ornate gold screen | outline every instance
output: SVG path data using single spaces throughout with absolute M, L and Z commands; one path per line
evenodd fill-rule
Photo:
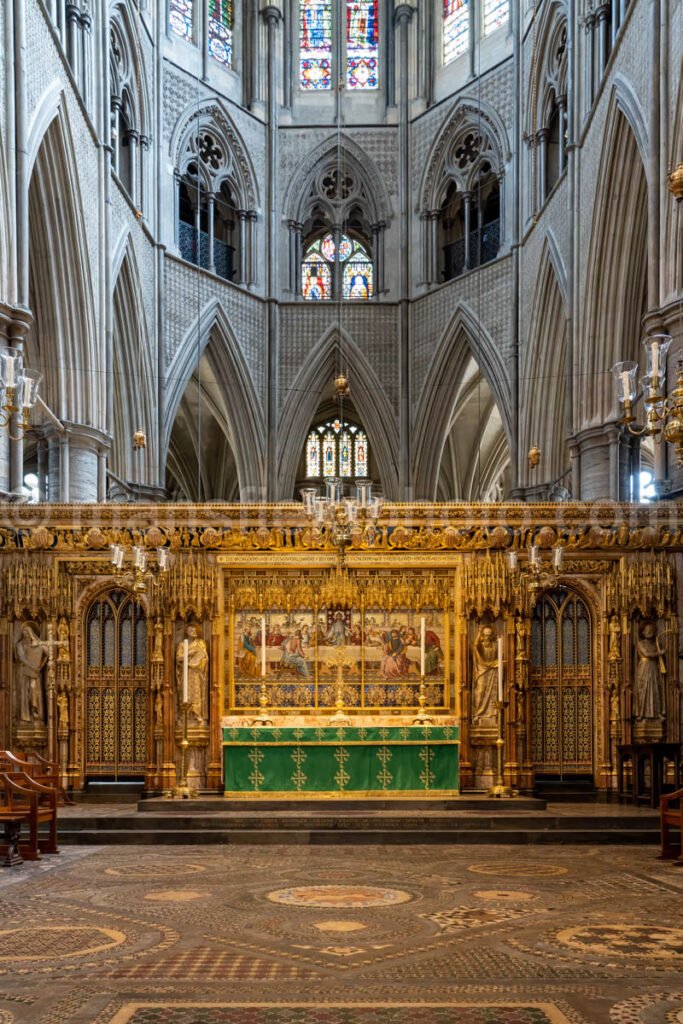
M 576 595 L 563 589 L 556 589 L 542 597 L 534 608 L 531 626 L 531 757 L 537 771 L 552 774 L 590 774 L 592 769 L 592 688 L 591 627 L 589 612 L 584 602 Z
M 86 774 L 117 779 L 122 776 L 141 776 L 144 772 L 147 756 L 147 710 L 148 688 L 147 651 L 147 622 L 144 610 L 126 591 L 115 590 L 99 597 L 91 606 L 86 617 Z

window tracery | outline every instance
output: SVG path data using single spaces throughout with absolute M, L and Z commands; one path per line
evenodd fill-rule
M 306 444 L 306 479 L 328 479 L 332 478 L 355 479 L 364 479 L 368 476 L 369 454 L 368 441 L 365 432 L 357 426 L 337 418 L 318 425 L 309 433 Z
M 135 48 L 136 44 L 131 34 L 132 30 L 125 20 L 122 9 L 118 8 L 112 18 L 110 29 L 109 62 L 111 87 L 110 116 L 113 170 L 135 206 L 142 209 L 145 165 L 144 157 L 148 141 L 143 126 L 143 101 L 141 87 L 142 76 L 139 65 L 140 56 Z
M 332 89 L 333 67 L 342 68 L 346 87 L 351 90 L 373 90 L 379 88 L 379 53 L 378 0 L 300 0 L 299 11 L 299 85 L 303 91 L 328 91 Z M 334 29 L 334 16 L 343 19 L 343 31 L 337 33 Z
M 220 65 L 226 68 L 233 68 L 234 20 L 234 0 L 169 0 L 169 22 L 171 31 L 174 35 L 193 43 L 200 42 L 202 37 L 209 56 Z
M 340 291 L 338 266 L 341 271 L 341 297 L 348 300 L 369 300 L 373 294 L 373 263 L 366 249 L 359 241 L 344 234 L 339 235 L 338 241 L 332 232 L 328 232 L 320 238 L 316 239 L 307 247 L 302 265 L 301 294 L 305 300 L 322 301 L 337 297 Z

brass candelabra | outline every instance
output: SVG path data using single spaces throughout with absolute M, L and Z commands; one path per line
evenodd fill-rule
M 185 799 L 190 798 L 196 798 L 197 794 L 195 790 L 191 789 L 188 784 L 187 777 L 187 753 L 189 745 L 188 730 L 188 717 L 192 702 L 188 701 L 181 701 L 182 721 L 182 737 L 180 742 L 181 752 L 181 758 L 180 779 L 174 787 L 166 793 L 166 797 L 170 799 L 179 798 Z
M 491 798 L 513 798 L 518 796 L 518 791 L 510 787 L 505 784 L 503 767 L 504 763 L 504 749 L 505 745 L 504 732 L 504 711 L 509 706 L 509 701 L 496 701 L 495 706 L 497 711 L 498 729 L 498 736 L 496 740 L 496 780 L 493 786 L 489 789 L 488 796 Z
M 426 713 L 426 688 L 424 675 L 422 675 L 420 684 L 418 700 L 419 710 L 412 723 L 414 725 L 429 725 L 433 724 L 433 719 Z

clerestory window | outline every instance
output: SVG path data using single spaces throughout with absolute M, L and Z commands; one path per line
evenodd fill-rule
M 369 300 L 373 294 L 373 263 L 364 245 L 345 234 L 340 234 L 338 242 L 332 232 L 328 232 L 310 243 L 306 249 L 302 265 L 301 288 L 303 298 L 307 300 L 320 301 L 339 298 L 350 300 Z
M 300 0 L 299 13 L 299 84 L 303 91 L 321 91 L 332 90 L 332 81 L 342 78 L 347 89 L 355 90 L 373 90 L 379 87 L 379 45 L 378 0 Z

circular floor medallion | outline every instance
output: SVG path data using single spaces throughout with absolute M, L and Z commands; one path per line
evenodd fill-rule
M 206 897 L 207 893 L 190 890 L 165 890 L 146 894 L 144 898 L 149 901 L 168 902 L 188 902 Z
M 6 962 L 30 960 L 59 960 L 72 957 L 90 955 L 109 950 L 124 943 L 126 938 L 124 933 L 112 929 L 90 926 L 63 926 L 29 926 L 0 931 L 0 962 Z
M 205 872 L 207 867 L 202 864 L 160 860 L 161 861 L 147 861 L 121 865 L 117 867 L 108 867 L 104 869 L 104 874 L 112 876 L 121 877 L 131 880 L 146 880 L 152 878 L 158 880 L 166 876 L 180 876 Z
M 566 874 L 568 869 L 562 866 L 553 864 L 546 864 L 541 862 L 531 863 L 488 863 L 469 865 L 468 871 L 479 874 L 512 878 L 535 878 L 554 877 Z
M 534 900 L 536 897 L 533 893 L 522 891 L 500 890 L 480 890 L 473 893 L 474 896 L 487 901 L 498 902 L 522 902 Z
M 562 931 L 557 934 L 558 941 L 571 948 L 604 956 L 617 956 L 652 959 L 676 959 L 683 958 L 683 929 L 664 927 L 653 924 L 614 923 L 606 925 L 599 924 L 574 927 Z
M 393 906 L 408 902 L 413 898 L 411 894 L 402 890 L 381 887 L 357 885 L 311 885 L 275 890 L 266 895 L 271 902 L 289 906 L 320 908 L 350 909 Z
M 366 929 L 368 925 L 355 921 L 324 921 L 315 923 L 314 927 L 319 930 L 324 932 L 343 933 L 348 933 Z

